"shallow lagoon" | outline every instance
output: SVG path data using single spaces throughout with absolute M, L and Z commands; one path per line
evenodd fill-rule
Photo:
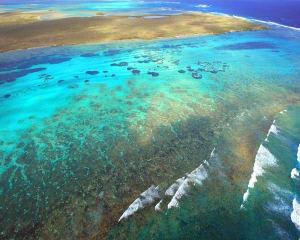
M 110 239 L 164 239 L 295 239 L 298 233 L 290 218 L 293 209 L 292 202 L 297 190 L 297 180 L 290 179 L 290 172 L 297 164 L 297 148 L 300 142 L 299 107 L 299 38 L 299 32 L 280 28 L 257 32 L 232 33 L 216 36 L 146 42 L 131 42 L 103 45 L 49 48 L 4 53 L 0 55 L 0 102 L 0 125 L 1 177 L 0 202 L 1 232 L 3 238 L 37 237 L 55 239 L 95 238 L 102 239 L 105 235 Z M 154 211 L 154 205 L 141 210 L 133 216 L 118 223 L 120 216 L 139 195 L 153 184 L 165 189 L 177 179 L 199 166 L 206 159 L 209 163 L 208 176 L 201 185 L 195 185 L 188 194 L 180 199 L 179 208 L 167 209 L 168 199 L 164 199 L 161 212 Z M 251 190 L 244 209 L 240 209 L 260 143 L 264 145 L 277 159 L 276 165 L 268 167 Z M 275 118 L 279 134 L 271 133 L 267 142 L 264 141 Z M 210 154 L 215 147 L 215 155 L 211 159 Z

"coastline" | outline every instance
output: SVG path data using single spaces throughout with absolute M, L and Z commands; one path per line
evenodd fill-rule
M 160 17 L 151 17 L 151 15 L 138 16 L 116 15 L 105 15 L 101 14 L 93 17 L 61 17 L 42 20 L 43 15 L 48 13 L 19 13 L 15 12 L 13 13 L 4 13 L 0 14 L 0 52 L 45 47 L 84 44 L 111 43 L 111 42 L 127 40 L 145 40 L 166 39 L 186 37 L 206 35 L 219 34 L 230 32 L 257 30 L 262 30 L 267 28 L 263 25 L 254 23 L 246 19 L 237 18 L 229 16 L 223 16 L 205 13 L 187 13 L 179 15 L 163 15 Z M 58 13 L 52 12 L 53 16 L 57 16 Z

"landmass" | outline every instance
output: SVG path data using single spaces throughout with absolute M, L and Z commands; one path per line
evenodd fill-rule
M 64 17 L 62 14 L 53 12 L 33 12 L 29 13 L 19 12 L 13 12 L 9 13 L 0 13 L 0 52 L 22 49 L 43 47 L 69 45 L 93 43 L 104 43 L 122 40 L 151 40 L 161 38 L 165 38 L 184 37 L 198 35 L 220 34 L 228 32 L 258 30 L 266 29 L 263 25 L 256 24 L 248 20 L 234 17 L 216 15 L 204 13 L 188 13 L 179 15 L 157 16 L 152 16 L 148 15 L 144 16 L 107 15 L 100 13 L 95 16 L 89 17 Z

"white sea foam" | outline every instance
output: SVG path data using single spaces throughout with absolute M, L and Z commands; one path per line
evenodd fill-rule
M 291 210 L 290 202 L 293 198 L 293 193 L 290 191 L 271 182 L 269 182 L 268 185 L 268 189 L 273 196 L 273 198 L 269 200 L 265 208 L 270 211 L 274 212 L 274 213 L 282 215 L 288 218 L 290 214 L 292 209 Z
M 262 23 L 268 25 L 275 26 L 283 28 L 286 28 L 297 31 L 300 31 L 300 28 L 290 26 L 282 24 L 277 23 L 272 21 L 268 21 L 260 20 L 253 18 L 246 18 L 241 16 L 233 15 L 217 12 L 209 12 L 216 15 L 224 16 L 233 17 L 246 20 L 250 20 L 254 22 Z
M 285 229 L 278 224 L 273 221 L 274 220 L 269 219 L 273 227 L 275 232 L 278 236 L 278 240 L 288 240 L 292 239 L 288 232 L 285 230 L 287 229 Z
M 206 170 L 205 167 L 206 163 L 203 163 L 189 174 L 187 176 L 182 183 L 181 183 L 176 192 L 171 200 L 168 205 L 168 209 L 179 206 L 179 201 L 183 196 L 187 194 L 192 184 L 197 185 L 195 184 L 201 185 L 204 179 L 205 180 L 206 179 L 208 175 Z
M 199 4 L 194 7 L 201 8 L 209 8 L 210 6 L 211 5 L 203 4 Z
M 300 143 L 298 146 L 297 156 L 297 160 L 300 164 Z
M 206 169 L 209 165 L 209 162 L 205 160 L 202 164 L 190 173 L 185 176 L 178 179 L 165 191 L 165 196 L 173 196 L 171 200 L 168 205 L 168 208 L 177 207 L 179 206 L 179 200 L 183 196 L 187 194 L 191 186 L 196 184 L 201 185 L 202 183 L 208 176 Z M 160 193 L 160 190 L 158 186 L 156 188 L 153 184 L 152 186 L 142 193 L 139 198 L 134 201 L 122 215 L 119 220 L 119 223 L 123 219 L 125 219 L 137 212 L 137 211 L 146 207 L 152 204 L 159 199 L 161 200 L 154 207 L 155 211 L 161 211 L 162 207 L 163 199 Z M 215 147 L 210 155 L 210 159 L 215 156 Z
M 292 179 L 296 179 L 300 177 L 300 172 L 297 168 L 293 168 L 291 172 L 291 177 Z M 297 156 L 297 160 L 300 165 L 300 144 L 298 145 Z
M 293 204 L 293 210 L 291 214 L 291 220 L 294 224 L 296 228 L 300 231 L 300 204 L 294 197 Z
M 161 211 L 162 210 L 161 205 L 163 201 L 164 200 L 160 200 L 155 206 L 155 211 Z
M 289 199 L 289 200 L 293 198 L 293 193 L 290 191 L 281 187 L 280 187 L 277 185 L 271 182 L 269 182 L 268 187 L 269 191 L 275 196 L 276 200 L 278 195 L 279 196 L 286 198 L 284 199 Z
M 300 28 L 290 26 L 281 24 L 275 22 L 269 21 L 265 21 L 252 18 L 249 19 L 256 22 L 258 22 L 263 23 L 269 25 L 271 25 L 279 27 L 286 28 L 297 31 L 300 31 Z
M 182 184 L 186 177 L 182 177 L 182 178 L 177 179 L 175 183 L 174 183 L 165 191 L 165 195 L 168 196 L 173 196 L 176 192 L 181 184 Z
M 268 139 L 271 133 L 274 133 L 272 134 L 278 135 L 279 131 L 276 126 L 275 124 L 275 120 L 274 120 L 269 130 L 266 138 L 265 141 L 268 141 Z
M 171 200 L 168 205 L 168 209 L 179 206 L 179 201 L 183 196 L 187 194 L 189 190 L 191 185 L 202 185 L 202 183 L 208 176 L 208 172 L 207 174 L 206 168 L 209 167 L 209 162 L 205 160 L 202 164 L 186 176 L 176 180 L 176 182 L 169 187 L 165 193 L 165 195 L 169 196 L 173 196 Z M 210 154 L 210 159 L 212 159 L 215 155 L 215 147 Z
M 119 220 L 119 222 L 123 219 L 125 219 L 137 212 L 138 210 L 142 209 L 147 206 L 150 205 L 158 199 L 160 199 L 159 188 L 158 186 L 156 187 L 153 185 L 150 187 L 140 195 L 140 197 L 135 200 L 122 215 Z
M 280 114 L 283 114 L 287 112 L 287 110 L 285 109 L 281 111 L 280 110 Z
M 291 172 L 291 177 L 292 179 L 296 179 L 299 178 L 300 174 L 299 170 L 295 168 L 293 168 Z
M 244 204 L 247 200 L 250 194 L 249 190 L 254 187 L 257 181 L 257 177 L 263 175 L 265 171 L 265 168 L 275 165 L 277 160 L 276 159 L 268 149 L 262 145 L 261 144 L 256 155 L 252 175 L 251 173 L 251 177 L 249 181 L 247 191 L 244 193 L 243 198 L 243 202 L 241 206 L 242 209 L 244 206 Z
M 291 207 L 288 203 L 284 202 L 281 198 L 281 200 L 273 202 L 269 202 L 265 207 L 268 211 L 275 213 L 278 215 L 281 215 L 287 218 L 288 218 L 291 212 Z

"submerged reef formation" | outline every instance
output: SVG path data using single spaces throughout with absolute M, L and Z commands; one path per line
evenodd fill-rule
M 242 40 L 243 35 L 209 36 L 205 38 L 169 40 L 159 42 L 53 48 L 4 53 L 0 57 L 1 70 L 0 109 L 4 113 L 1 118 L 0 153 L 1 160 L 0 185 L 0 239 L 62 239 L 140 239 L 146 236 L 152 239 L 172 238 L 185 238 L 187 230 L 195 240 L 200 234 L 203 239 L 223 239 L 230 235 L 234 239 L 247 239 L 250 225 L 261 238 L 275 234 L 271 225 L 277 226 L 278 231 L 294 225 L 277 217 L 272 224 L 266 216 L 266 209 L 274 209 L 266 199 L 265 191 L 276 203 L 282 201 L 264 189 L 274 187 L 263 179 L 270 174 L 271 166 L 265 167 L 255 163 L 257 152 L 264 157 L 266 152 L 259 145 L 267 138 L 263 145 L 277 158 L 276 164 L 290 167 L 287 176 L 299 166 L 283 164 L 270 145 L 279 140 L 275 136 L 286 133 L 275 116 L 286 116 L 292 106 L 300 106 L 298 81 L 299 69 L 291 59 L 296 59 L 295 52 L 278 55 L 273 48 L 261 48 L 256 44 L 250 44 L 252 52 L 247 52 L 247 46 L 236 44 L 242 50 L 228 50 L 223 47 L 241 41 L 249 43 L 253 33 L 262 38 L 262 33 L 248 32 Z M 254 175 L 257 180 L 244 210 L 240 211 L 240 205 L 255 166 L 261 167 L 266 172 Z M 269 204 L 269 208 L 255 203 L 254 198 Z M 298 216 L 296 199 L 293 219 Z M 261 225 L 267 230 L 259 232 Z M 244 231 L 236 232 L 236 226 Z M 274 40 L 274 46 L 281 45 Z M 288 203 L 293 206 L 293 198 Z M 254 220 L 253 215 L 261 216 Z M 296 234 L 290 230 L 291 237 Z M 273 118 L 277 123 L 272 125 Z

